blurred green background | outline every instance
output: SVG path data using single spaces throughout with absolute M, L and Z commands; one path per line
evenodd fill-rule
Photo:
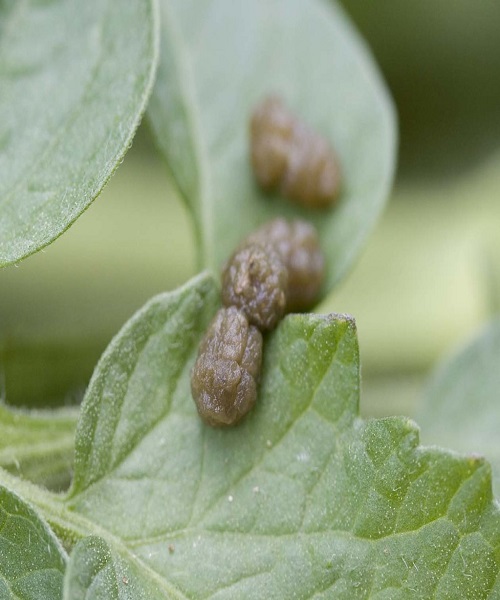
M 400 163 L 396 185 L 386 212 L 356 268 L 340 287 L 318 307 L 319 311 L 349 312 L 357 318 L 360 343 L 363 381 L 362 411 L 365 415 L 414 414 L 422 383 L 438 359 L 464 340 L 500 306 L 500 4 L 491 0 L 433 0 L 412 3 L 395 0 L 372 4 L 363 0 L 347 0 L 343 3 L 374 52 L 394 98 L 400 120 Z M 166 166 L 156 154 L 147 125 L 142 126 L 126 159 L 99 198 L 68 232 L 44 251 L 15 266 L 0 271 L 0 373 L 7 403 L 38 407 L 76 404 L 81 397 L 96 361 L 114 333 L 153 294 L 176 287 L 195 273 L 193 233 L 188 215 L 168 177 Z

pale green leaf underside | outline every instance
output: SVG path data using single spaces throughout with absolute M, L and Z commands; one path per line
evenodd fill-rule
M 0 266 L 13 263 L 35 252 L 55 239 L 78 217 L 98 194 L 125 153 L 145 107 L 153 81 L 158 41 L 154 0 L 129 0 L 122 2 L 111 0 L 55 0 L 35 1 L 22 0 L 0 4 L 0 227 Z
M 369 53 L 341 10 L 335 3 L 325 0 L 161 0 L 162 35 L 159 71 L 148 112 L 159 145 L 192 212 L 199 237 L 200 264 L 217 271 L 244 235 L 261 223 L 279 215 L 308 218 L 317 225 L 328 261 L 327 288 L 333 286 L 352 264 L 382 209 L 391 185 L 395 160 L 395 120 L 391 102 Z M 249 116 L 256 103 L 269 93 L 277 93 L 313 127 L 330 139 L 340 155 L 344 176 L 343 192 L 338 207 L 328 212 L 305 211 L 277 197 L 271 198 L 261 193 L 254 182 L 249 163 L 248 136 Z
M 340 598 L 499 598 L 500 517 L 491 497 L 490 467 L 481 459 L 465 458 L 443 451 L 418 447 L 418 434 L 413 422 L 399 417 L 366 422 L 357 417 L 359 390 L 358 347 L 353 319 L 346 316 L 289 316 L 266 342 L 264 367 L 258 405 L 237 429 L 217 430 L 204 425 L 198 417 L 189 392 L 189 373 L 200 337 L 217 305 L 217 285 L 202 275 L 176 292 L 155 297 L 121 330 L 99 363 L 85 398 L 77 434 L 74 485 L 63 505 L 69 530 L 74 519 L 80 533 L 99 534 L 110 547 L 84 548 L 87 562 L 108 556 L 105 562 L 110 570 L 122 569 L 141 593 L 151 598 L 227 599 Z M 99 582 L 88 574 L 89 584 L 107 590 L 109 578 Z
M 470 344 L 440 366 L 429 382 L 417 417 L 422 427 L 422 435 L 425 442 L 452 448 L 461 452 L 474 452 L 484 456 L 491 462 L 493 469 L 493 486 L 496 497 L 500 496 L 500 369 L 500 319 L 496 319 L 489 324 Z
M 66 555 L 57 539 L 40 517 L 15 494 L 4 487 L 0 487 L 0 599 L 5 600 L 57 600 L 62 597 L 61 591 L 66 559 Z

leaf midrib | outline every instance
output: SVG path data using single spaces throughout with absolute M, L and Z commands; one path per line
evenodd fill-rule
M 194 155 L 197 167 L 198 178 L 196 187 L 198 208 L 202 218 L 203 227 L 197 222 L 197 233 L 201 242 L 198 249 L 198 262 L 200 267 L 214 264 L 214 253 L 213 246 L 210 242 L 214 237 L 214 222 L 212 216 L 213 210 L 211 189 L 209 174 L 206 143 L 202 134 L 201 119 L 201 114 L 196 101 L 197 96 L 193 65 L 191 57 L 174 13 L 175 9 L 170 7 L 168 3 L 163 2 L 163 15 L 167 17 L 165 21 L 167 28 L 178 43 L 169 46 L 175 50 L 174 59 L 178 65 L 177 72 L 180 84 L 179 88 L 184 106 L 184 112 L 187 117 L 188 128 L 191 132 L 191 139 L 193 143 Z M 186 203 L 190 204 L 183 191 Z M 197 221 L 196 211 L 193 218 Z M 176 177 L 175 171 L 172 171 L 175 179 Z M 180 185 L 181 191 L 184 186 Z

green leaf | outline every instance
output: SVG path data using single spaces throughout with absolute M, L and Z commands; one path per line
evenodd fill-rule
M 422 436 L 426 443 L 449 447 L 461 452 L 473 452 L 485 456 L 491 462 L 495 476 L 493 480 L 495 495 L 500 497 L 500 451 L 498 434 L 500 430 L 500 408 L 499 404 L 500 372 L 498 367 L 500 358 L 500 319 L 497 318 L 486 326 L 470 343 L 440 365 L 429 381 L 417 416 L 422 427 Z
M 78 411 L 74 409 L 64 409 L 49 411 L 25 411 L 8 407 L 0 403 L 0 466 L 15 474 L 55 491 L 65 489 L 69 486 L 73 464 L 74 436 Z
M 78 432 L 74 487 L 67 501 L 69 509 L 93 522 L 130 564 L 141 563 L 144 586 L 160 577 L 168 597 L 269 598 L 334 594 L 338 597 L 398 597 L 397 587 L 408 597 L 441 596 L 459 590 L 481 597 L 492 591 L 499 568 L 500 519 L 492 503 L 488 467 L 482 460 L 417 448 L 417 431 L 410 421 L 396 418 L 365 422 L 356 417 L 359 389 L 358 351 L 353 320 L 347 317 L 295 316 L 287 318 L 268 342 L 258 408 L 237 428 L 228 431 L 214 430 L 200 423 L 189 393 L 189 373 L 199 337 L 215 307 L 214 285 L 202 277 L 178 292 L 154 299 L 125 328 L 105 354 L 89 387 Z
M 65 576 L 64 589 L 64 600 L 85 600 L 89 598 L 96 600 L 152 600 L 165 597 L 156 595 L 154 589 L 141 589 L 138 584 L 133 572 L 118 555 L 112 552 L 109 546 L 102 538 L 91 536 L 80 541 L 72 552 Z
M 117 166 L 127 149 L 144 110 L 153 83 L 158 41 L 154 0 L 130 0 L 123 2 L 60 0 L 34 2 L 1 2 L 0 7 L 0 112 L 2 116 L 0 130 L 0 266 L 14 263 L 49 244 L 73 223 L 98 194 Z
M 101 359 L 90 382 L 82 408 L 82 415 L 77 429 L 75 461 L 75 474 L 72 489 L 73 496 L 101 479 L 122 462 L 132 449 L 161 421 L 169 414 L 174 397 L 183 393 L 184 402 L 189 393 L 189 371 L 188 360 L 192 357 L 201 333 L 205 328 L 218 300 L 217 291 L 211 279 L 203 277 L 173 293 L 167 293 L 153 299 L 127 323 L 121 333 L 113 340 Z
M 44 521 L 23 501 L 16 494 L 0 486 L 0 599 L 5 600 L 56 600 L 62 597 L 62 586 L 66 560 L 66 554 L 57 539 Z
M 417 426 L 404 417 L 365 421 L 357 416 L 360 384 L 358 349 L 354 321 L 347 315 L 290 315 L 267 340 L 258 405 L 238 428 L 215 430 L 201 423 L 190 395 L 189 379 L 199 340 L 219 302 L 215 281 L 203 274 L 177 291 L 153 298 L 118 334 L 98 364 L 84 401 L 76 439 L 75 480 L 65 499 L 23 485 L 23 492 L 39 507 L 66 541 L 95 536 L 76 545 L 65 580 L 67 599 L 70 592 L 106 598 L 128 597 L 124 576 L 140 598 L 223 599 L 343 598 L 348 599 L 497 598 L 500 592 L 500 516 L 491 494 L 490 468 L 483 459 L 419 447 Z
M 328 260 L 328 289 L 342 277 L 356 258 L 382 209 L 392 181 L 395 158 L 395 120 L 391 102 L 369 53 L 338 6 L 325 0 L 274 0 L 203 0 L 162 0 L 161 5 L 162 35 L 159 71 L 148 112 L 159 145 L 192 212 L 199 238 L 199 258 L 202 265 L 217 270 L 244 235 L 261 223 L 278 215 L 311 219 L 318 227 Z M 258 190 L 251 173 L 248 155 L 248 120 L 253 107 L 264 96 L 272 92 L 279 93 L 305 120 L 331 140 L 339 154 L 344 174 L 343 192 L 338 207 L 327 213 L 306 211 L 278 198 L 269 198 Z

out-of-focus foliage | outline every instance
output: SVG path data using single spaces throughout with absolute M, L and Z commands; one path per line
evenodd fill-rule
M 499 442 L 500 420 L 500 371 L 499 367 L 500 347 L 500 319 L 497 318 L 491 322 L 466 346 L 439 366 L 427 385 L 417 417 L 422 429 L 422 437 L 425 443 L 451 448 L 457 451 L 484 455 L 491 463 L 494 476 L 493 483 L 495 492 L 498 498 L 500 490 L 500 446 Z
M 10 408 L 0 402 L 0 466 L 14 474 L 56 491 L 66 489 L 70 484 L 73 460 L 74 432 L 78 415 L 78 408 L 41 411 L 29 411 Z
M 163 166 L 152 147 L 147 131 L 143 129 L 121 167 L 106 188 L 98 202 L 78 220 L 71 230 L 71 235 L 63 236 L 42 253 L 20 263 L 18 267 L 0 270 L 0 361 L 7 402 L 26 406 L 74 403 L 80 399 L 97 360 L 109 340 L 128 317 L 152 295 L 180 284 L 194 272 L 194 244 L 191 228 L 185 211 L 165 175 Z
M 363 0 L 341 0 L 364 34 L 385 74 L 400 114 L 401 147 L 400 158 L 401 174 L 410 177 L 417 186 L 424 179 L 460 175 L 470 167 L 475 167 L 500 145 L 500 7 L 500 3 L 492 0 L 421 0 L 414 2 L 402 2 L 398 0 L 386 0 L 382 2 L 367 2 Z
M 473 329 L 498 307 L 497 290 L 500 283 L 500 244 L 497 237 L 500 220 L 500 152 L 481 165 L 467 174 L 441 184 L 414 186 L 400 184 L 393 195 L 393 201 L 357 268 L 341 290 L 319 306 L 318 310 L 339 310 L 351 312 L 357 317 L 364 368 L 373 371 L 428 369 L 439 355 Z M 380 315 L 390 313 L 390 320 L 380 330 Z

